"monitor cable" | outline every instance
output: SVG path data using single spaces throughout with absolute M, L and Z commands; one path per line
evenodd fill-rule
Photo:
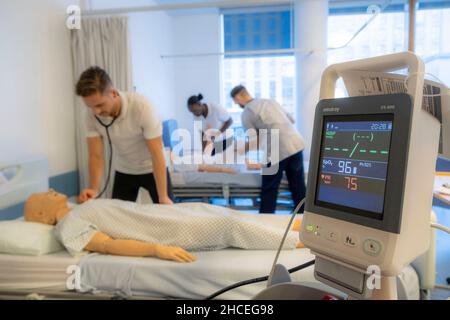
M 288 225 L 281 241 L 274 260 L 270 274 L 267 276 L 260 277 L 242 281 L 236 283 L 226 287 L 206 297 L 205 300 L 210 300 L 230 290 L 246 285 L 250 284 L 264 281 L 269 280 L 269 284 L 271 282 L 279 256 L 287 236 L 295 217 L 305 202 L 306 198 L 303 198 L 296 207 L 292 214 L 292 216 L 289 221 Z M 315 259 L 287 270 L 290 273 L 292 273 L 306 268 L 315 264 Z

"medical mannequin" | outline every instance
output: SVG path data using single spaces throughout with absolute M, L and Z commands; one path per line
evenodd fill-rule
M 258 163 L 249 162 L 247 161 L 245 165 L 229 164 L 223 163 L 219 164 L 213 156 L 202 156 L 201 163 L 195 163 L 195 156 L 187 156 L 181 157 L 176 154 L 172 152 L 170 156 L 175 171 L 184 172 L 194 171 L 212 173 L 219 173 L 238 174 L 240 170 L 244 168 L 244 167 L 248 170 L 260 170 L 262 166 Z M 205 157 L 206 157 L 210 160 L 205 162 Z M 216 155 L 215 157 L 222 155 L 222 154 Z
M 133 256 L 156 257 L 167 260 L 173 260 L 179 262 L 192 262 L 196 260 L 194 256 L 182 248 L 177 246 L 164 245 L 157 243 L 149 243 L 144 241 L 132 240 L 128 235 L 127 239 L 114 239 L 109 235 L 99 230 L 91 230 L 93 235 L 83 249 L 88 251 L 114 255 L 127 256 Z M 72 209 L 68 207 L 68 202 L 66 196 L 51 190 L 45 193 L 36 193 L 31 195 L 25 203 L 24 214 L 26 221 L 42 223 L 50 225 L 56 225 L 70 217 Z M 92 200 L 77 207 L 93 205 L 97 201 L 104 204 L 109 201 L 113 204 L 121 203 L 128 204 L 132 203 L 118 200 Z M 145 210 L 144 214 L 149 215 L 151 208 L 155 206 L 161 207 L 161 205 L 148 205 L 139 207 Z M 294 224 L 293 231 L 299 231 L 301 220 L 297 219 Z M 297 248 L 303 247 L 296 236 L 295 241 Z M 168 228 L 179 228 L 174 221 Z M 224 209 L 221 207 L 209 206 L 211 208 Z M 183 209 L 188 208 L 185 203 Z M 224 236 L 228 236 L 227 235 L 225 229 Z M 165 232 L 163 229 L 158 232 Z M 169 229 L 166 233 L 170 233 Z

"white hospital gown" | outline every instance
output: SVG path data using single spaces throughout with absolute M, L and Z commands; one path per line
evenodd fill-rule
M 56 237 L 66 248 L 73 255 L 80 253 L 98 230 L 115 239 L 128 239 L 173 246 L 178 246 L 190 251 L 215 250 L 231 247 L 246 249 L 277 249 L 284 233 L 288 220 L 287 215 L 280 226 L 267 221 L 271 218 L 255 214 L 244 213 L 227 208 L 203 203 L 183 203 L 172 205 L 149 204 L 145 205 L 121 200 L 101 199 L 89 201 L 72 209 L 55 227 Z M 294 249 L 298 240 L 298 233 L 290 231 L 286 239 L 283 249 Z

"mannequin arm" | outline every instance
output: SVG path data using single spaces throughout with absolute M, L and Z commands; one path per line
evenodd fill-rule
M 167 260 L 173 260 L 179 262 L 190 262 L 195 261 L 196 258 L 188 252 L 181 248 L 143 242 L 135 240 L 113 239 L 107 235 L 101 232 L 97 232 L 85 248 L 85 250 L 106 254 L 125 256 L 133 256 L 156 257 Z
M 246 164 L 248 170 L 258 170 L 262 169 L 262 164 L 258 163 L 248 162 Z
M 200 172 L 221 172 L 226 173 L 235 174 L 237 173 L 235 169 L 225 167 L 210 165 L 199 165 L 198 170 Z

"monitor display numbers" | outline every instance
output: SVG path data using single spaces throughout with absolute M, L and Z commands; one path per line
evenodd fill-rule
M 383 213 L 389 155 L 393 122 L 392 116 L 388 114 L 374 115 L 359 116 L 357 120 L 350 120 L 348 115 L 345 119 L 341 116 L 325 117 L 322 138 L 316 196 L 316 203 L 330 207 L 355 213 L 359 211 L 377 216 Z

